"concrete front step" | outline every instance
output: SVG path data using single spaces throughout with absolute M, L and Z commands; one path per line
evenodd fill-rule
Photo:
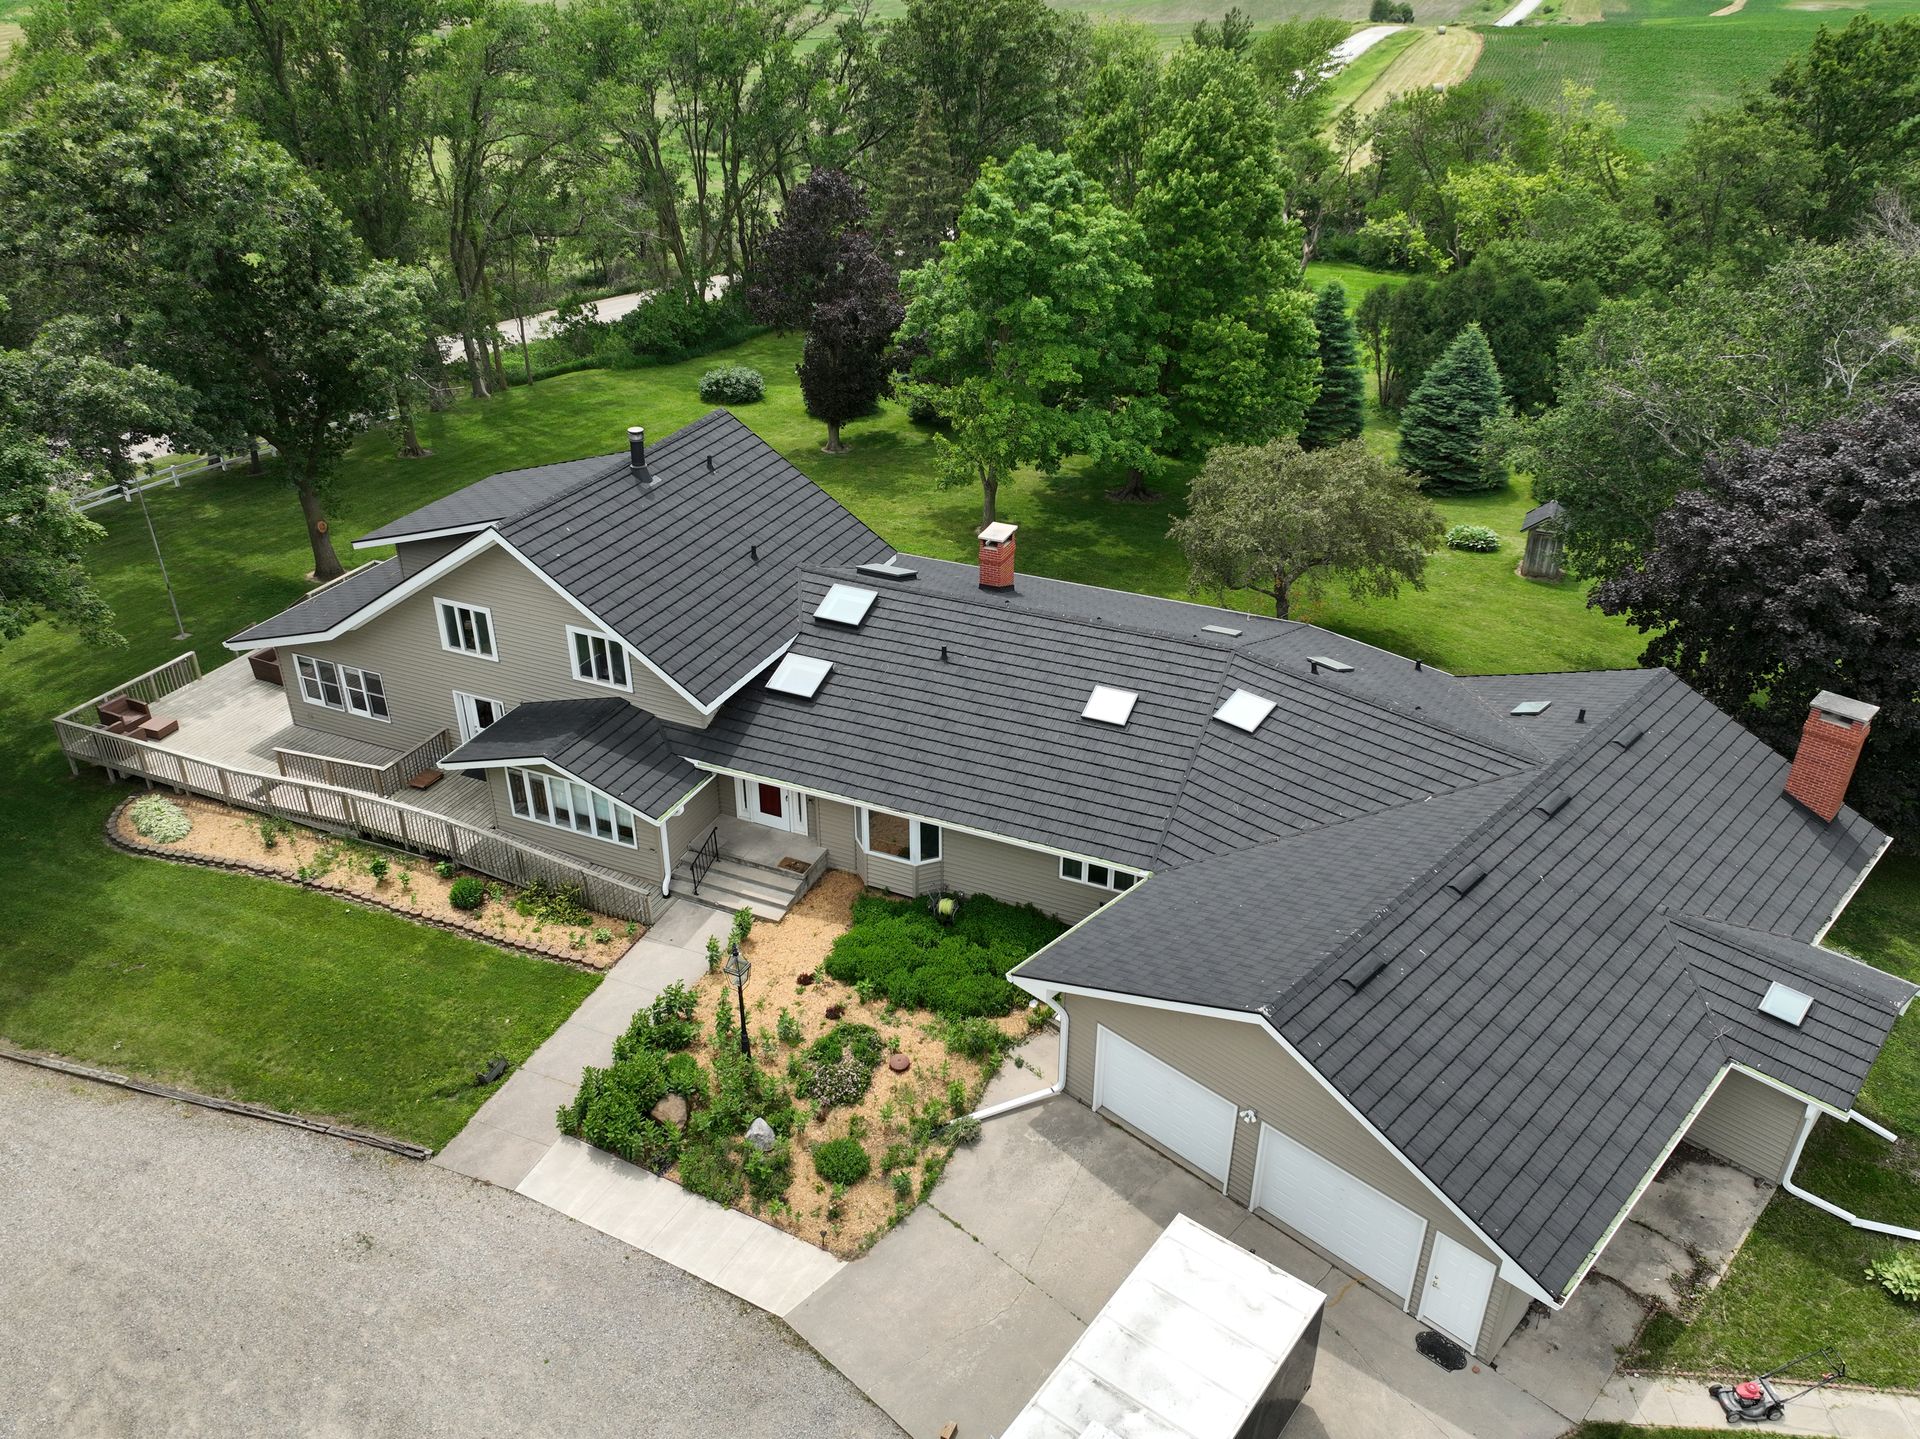
M 673 888 L 676 895 L 710 905 L 730 909 L 750 907 L 758 918 L 776 921 L 782 918 L 797 897 L 801 886 L 797 883 L 790 887 L 779 885 L 778 881 L 763 882 L 756 876 L 743 875 L 716 865 L 703 876 L 697 895 L 694 890 L 691 871 L 683 867 L 675 871 Z

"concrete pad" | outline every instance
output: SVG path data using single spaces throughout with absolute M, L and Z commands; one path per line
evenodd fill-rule
M 1691 1254 L 1680 1244 L 1633 1219 L 1620 1227 L 1595 1263 L 1594 1273 L 1612 1279 L 1633 1293 L 1677 1311 L 1695 1262 Z
M 491 1126 L 533 1140 L 550 1144 L 561 1136 L 554 1117 L 559 1107 L 571 1102 L 578 1090 L 578 1075 L 570 1083 L 522 1068 L 512 1075 L 500 1091 L 481 1108 L 476 1117 Z
M 1326 1291 L 1326 1282 L 1335 1268 L 1329 1261 L 1265 1221 L 1249 1214 L 1239 1227 L 1227 1235 L 1233 1242 L 1291 1274 Z
M 507 1189 L 516 1188 L 545 1155 L 551 1146 L 496 1127 L 476 1117 L 434 1158 L 435 1164 Z
M 1642 1304 L 1618 1285 L 1589 1276 L 1560 1312 L 1533 1313 L 1496 1357 L 1500 1374 L 1572 1421 L 1582 1419 L 1615 1370 L 1621 1350 L 1632 1341 L 1645 1315 Z
M 747 1241 L 712 1282 L 776 1315 L 785 1316 L 843 1268 L 842 1262 L 813 1246 L 796 1242 L 793 1237 L 768 1225 L 747 1218 Z
M 653 995 L 638 984 L 618 982 L 609 975 L 576 1009 L 563 1026 L 563 1030 L 584 1026 L 615 1037 L 625 1032 L 634 1014 L 650 1002 Z
M 690 944 L 702 949 L 707 933 L 724 934 L 730 926 L 731 916 L 703 904 L 678 897 L 657 924 L 647 930 L 640 943 L 647 944 L 682 945 Z
M 1633 1220 L 1700 1253 L 1717 1275 L 1724 1272 L 1776 1188 L 1716 1161 L 1700 1158 L 1671 1163 L 1633 1209 Z
M 524 1071 L 559 1080 L 577 1090 L 583 1069 L 590 1066 L 603 1068 L 611 1064 L 615 1035 L 585 1025 L 565 1024 L 535 1051 L 522 1066 Z
M 1058 1078 L 1060 1037 L 1056 1030 L 1043 1030 L 1031 1035 L 1011 1051 L 983 1093 L 979 1108 L 987 1109 L 1011 1100 L 1050 1089 Z
M 1829 1436 L 1838 1439 L 1920 1439 L 1920 1397 L 1843 1389 L 1818 1391 L 1789 1403 L 1785 1420 L 1764 1425 L 1769 1432 Z M 1619 1375 L 1612 1380 L 1591 1408 L 1588 1418 L 1644 1427 L 1661 1425 L 1699 1429 L 1725 1428 L 1721 1407 L 1706 1394 L 1706 1381 L 1654 1376 Z
M 787 1316 L 795 1330 L 917 1439 L 933 1439 L 945 1423 L 956 1422 L 962 1435 L 991 1435 L 1005 1428 L 1067 1351 L 1085 1326 L 1072 1314 L 966 1234 L 924 1205 L 877 1244 L 867 1257 L 845 1269 Z
M 1908 1396 L 1843 1391 L 1826 1391 L 1827 1416 L 1834 1432 L 1846 1439 L 1920 1439 L 1920 1401 Z M 1799 1419 L 1797 1400 L 1789 1409 L 1789 1416 Z

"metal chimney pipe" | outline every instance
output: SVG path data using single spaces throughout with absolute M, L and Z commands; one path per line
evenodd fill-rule
M 644 483 L 652 480 L 646 465 L 645 451 L 644 428 L 639 426 L 628 428 L 631 470 Z

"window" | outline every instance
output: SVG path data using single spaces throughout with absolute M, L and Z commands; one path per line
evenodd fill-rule
M 1094 887 L 1124 892 L 1134 886 L 1139 877 L 1136 873 L 1093 861 L 1063 856 L 1059 862 L 1059 871 L 1062 878 Z
M 633 811 L 593 789 L 572 780 L 509 767 L 506 776 L 513 813 L 521 818 L 630 847 L 636 847 L 636 823 Z
M 619 640 L 594 632 L 568 627 L 575 676 L 586 682 L 624 690 L 631 690 L 625 647 Z
M 376 672 L 304 655 L 295 655 L 296 669 L 303 698 L 309 703 L 382 721 L 390 720 L 389 707 L 380 675 Z
M 870 854 L 914 864 L 930 862 L 941 858 L 942 830 L 937 824 L 872 809 L 862 809 L 859 813 L 859 837 L 862 847 Z
M 497 660 L 491 612 L 486 608 L 437 598 L 436 603 L 440 618 L 442 647 L 449 651 Z

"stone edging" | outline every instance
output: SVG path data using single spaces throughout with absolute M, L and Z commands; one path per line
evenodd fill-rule
M 330 1124 L 239 1101 L 222 1099 L 82 1065 L 65 1059 L 0 1047 L 0 1058 L 33 1067 L 178 1102 L 265 1121 L 341 1139 L 417 1161 L 430 1159 L 435 1151 L 427 1147 L 339 1125 Z
M 130 842 L 116 832 L 122 811 L 143 796 L 136 795 L 120 802 L 109 814 L 104 825 L 104 836 L 109 845 L 127 854 L 273 880 L 295 887 L 302 887 L 346 902 L 396 915 L 414 923 L 434 927 L 456 936 L 592 974 L 605 975 L 613 966 L 601 969 L 565 955 L 473 929 L 372 897 L 338 889 L 276 868 L 176 850 L 164 846 Z

